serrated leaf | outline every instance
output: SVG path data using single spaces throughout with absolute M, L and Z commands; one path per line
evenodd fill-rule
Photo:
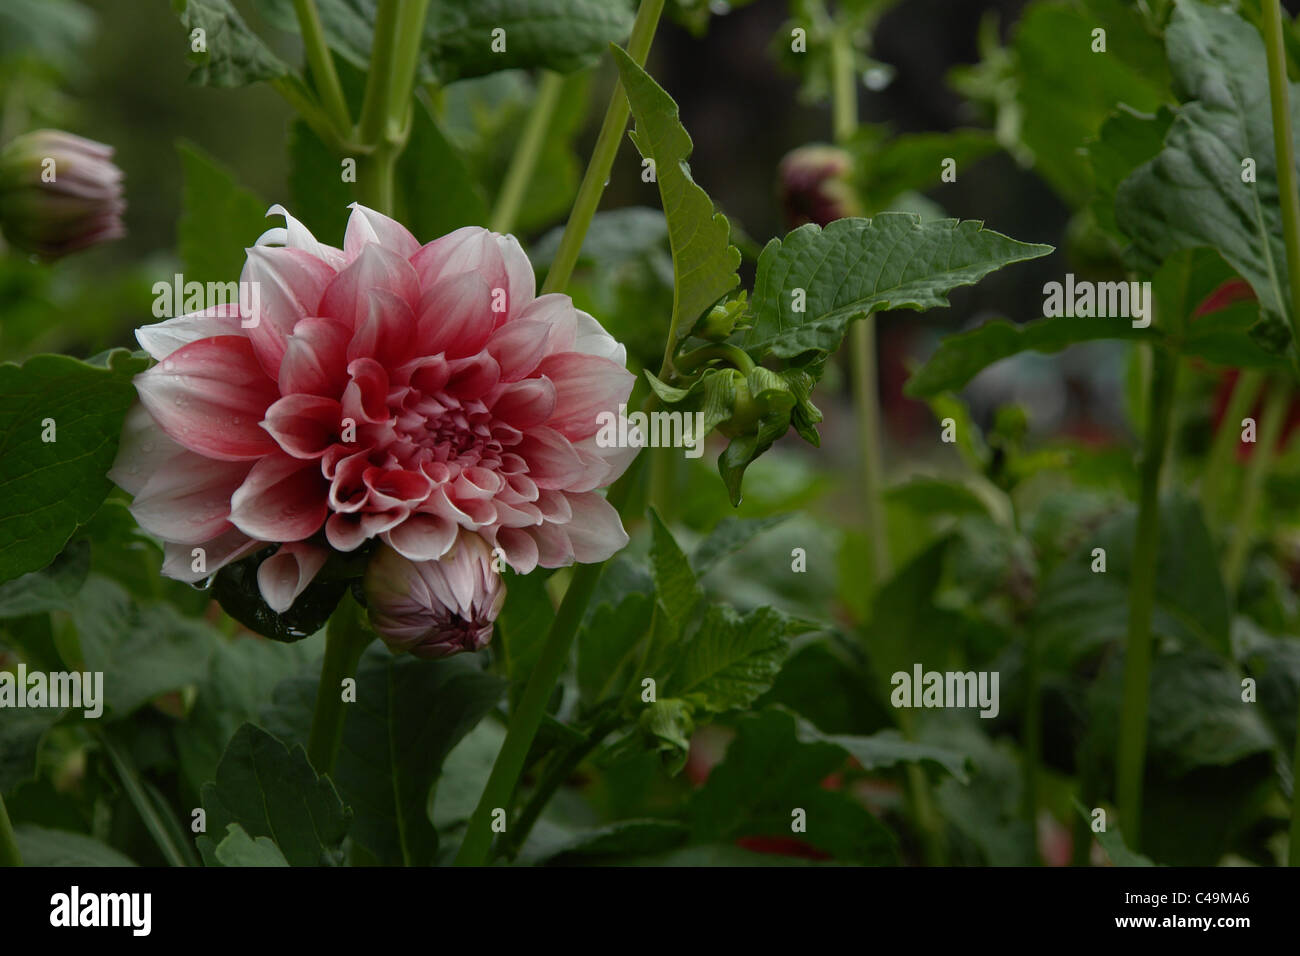
M 1127 847 L 1118 824 L 1110 822 L 1102 831 L 1094 833 L 1095 838 L 1115 867 L 1147 867 L 1155 865 L 1149 858 L 1133 851 Z M 1090 826 L 1093 822 L 1091 812 L 1076 799 L 1073 802 L 1077 811 Z
M 255 840 L 237 823 L 232 823 L 227 828 L 226 836 L 217 846 L 214 852 L 216 860 L 224 867 L 288 867 L 289 863 L 274 842 L 268 837 L 260 836 Z
M 240 278 L 246 256 L 245 251 L 267 229 L 280 222 L 278 217 L 273 221 L 266 219 L 268 204 L 237 183 L 232 173 L 193 144 L 181 142 L 176 145 L 183 168 L 182 212 L 178 226 L 178 243 L 185 282 L 231 282 Z M 182 315 L 181 303 L 177 303 L 173 314 Z
M 791 636 L 812 630 L 814 626 L 790 618 L 772 608 L 762 607 L 743 615 L 727 605 L 709 605 L 694 637 L 676 652 L 676 662 L 667 677 L 660 682 L 661 696 L 682 698 L 690 701 L 698 710 L 717 713 L 746 707 L 770 687 L 789 651 Z
M 1121 104 L 1102 124 L 1095 140 L 1089 143 L 1086 150 L 1094 181 L 1094 196 L 1091 207 L 1099 225 L 1104 229 L 1122 238 L 1115 215 L 1115 197 L 1120 184 L 1138 167 L 1158 154 L 1163 146 L 1165 136 L 1173 120 L 1173 113 L 1165 106 L 1153 115 L 1141 113 Z
M 1264 308 L 1281 316 L 1291 313 L 1264 48 L 1257 29 L 1238 15 L 1197 2 L 1179 1 L 1164 37 L 1176 87 L 1184 102 L 1167 134 L 1163 150 L 1122 183 L 1115 198 L 1118 226 L 1132 238 L 1131 257 L 1137 270 L 1149 273 L 1175 251 L 1202 246 L 1213 247 L 1250 283 Z M 1300 84 L 1289 85 L 1293 127 L 1300 123 Z M 1255 160 L 1255 183 L 1242 182 L 1243 159 Z
M 691 559 L 691 563 L 697 576 L 703 576 L 715 565 L 729 555 L 741 549 L 754 537 L 788 519 L 788 513 L 764 518 L 744 519 L 728 516 L 721 519 L 705 539 L 697 545 Z
M 912 375 L 903 391 L 910 397 L 926 398 L 948 391 L 960 390 L 984 369 L 1001 360 L 1026 351 L 1052 354 L 1083 342 L 1112 339 L 1159 343 L 1163 337 L 1153 328 L 1134 328 L 1126 318 L 1080 318 L 1060 316 L 1016 324 L 1004 319 L 996 319 L 970 331 L 946 337 L 932 357 Z
M 946 294 L 957 286 L 970 285 L 1000 267 L 1049 254 L 1051 246 L 1021 243 L 985 228 L 980 221 L 937 220 L 924 222 L 909 213 L 883 213 L 871 219 L 852 218 L 833 221 L 824 230 L 810 223 L 768 243 L 759 258 L 752 309 L 753 327 L 739 337 L 740 344 L 758 360 L 770 355 L 784 358 L 817 357 L 837 349 L 851 321 L 879 310 L 905 308 L 919 311 L 948 305 Z
M 205 52 L 194 52 L 187 36 L 186 41 L 187 55 L 194 67 L 190 75 L 190 82 L 217 87 L 238 87 L 291 74 L 291 69 L 248 27 L 230 0 L 172 0 L 172 4 L 187 34 L 191 36 L 196 28 L 204 31 Z
M 233 737 L 218 767 L 215 782 L 204 785 L 203 798 L 208 833 L 224 835 L 231 824 L 239 824 L 251 838 L 268 837 L 292 866 L 314 866 L 336 864 L 341 861 L 341 846 L 348 829 L 350 815 L 329 778 L 316 775 L 302 746 L 288 747 L 282 741 L 252 724 L 244 724 Z M 197 842 L 206 862 L 216 864 L 216 842 L 212 836 L 200 836 Z
M 954 749 L 905 739 L 897 730 L 884 730 L 868 736 L 826 734 L 807 721 L 797 719 L 797 736 L 800 741 L 806 743 L 823 742 L 833 744 L 855 759 L 867 771 L 887 769 L 906 763 L 924 763 L 944 771 L 963 783 L 969 780 L 967 756 Z
M 148 364 L 123 350 L 113 351 L 106 367 L 98 367 L 66 356 L 46 355 L 32 357 L 22 365 L 0 364 L 0 582 L 48 566 L 78 527 L 91 518 L 113 486 L 106 476 L 116 456 L 122 421 L 136 395 L 130 378 Z M 51 420 L 55 429 L 52 442 L 43 440 Z
M 544 68 L 565 74 L 592 65 L 611 43 L 622 42 L 632 27 L 632 14 L 628 5 L 618 0 L 445 0 L 431 7 L 425 25 L 422 51 L 437 80 L 444 85 L 454 80 L 509 69 Z M 494 30 L 503 29 L 504 49 L 493 49 Z
M 643 157 L 653 160 L 663 208 L 667 220 L 674 267 L 675 284 L 672 326 L 681 338 L 693 326 L 697 317 L 739 284 L 740 252 L 730 244 L 730 227 L 724 215 L 716 212 L 708 194 L 692 179 L 687 161 L 694 145 L 680 121 L 677 103 L 622 49 L 612 48 L 637 126 L 631 138 Z
M 618 699 L 633 679 L 632 669 L 635 661 L 632 651 L 639 646 L 651 623 L 653 604 L 651 596 L 631 592 L 616 605 L 606 603 L 597 608 L 578 635 L 577 681 L 583 707 L 589 709 L 607 699 Z
M 687 559 L 667 527 L 652 508 L 651 513 L 652 537 L 651 559 L 655 584 L 656 600 L 679 633 L 690 620 L 703 597 L 703 592 L 698 583 Z

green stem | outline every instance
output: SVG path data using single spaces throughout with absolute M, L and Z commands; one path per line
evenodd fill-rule
M 371 153 L 359 157 L 357 167 L 357 192 L 359 201 L 363 205 L 389 216 L 394 214 L 396 164 L 399 153 L 397 149 L 387 146 L 378 146 Z
M 1233 596 L 1237 594 L 1254 530 L 1256 514 L 1263 491 L 1264 482 L 1270 469 L 1286 418 L 1292 391 L 1287 383 L 1279 381 L 1270 386 L 1262 414 L 1255 447 L 1246 467 L 1242 485 L 1237 496 L 1238 504 L 1232 533 L 1224 563 L 1224 580 L 1229 594 Z
M 307 749 L 310 762 L 318 774 L 327 774 L 332 772 L 340 745 L 345 718 L 341 686 L 345 679 L 354 677 L 362 654 L 373 638 L 365 622 L 365 612 L 348 591 L 331 617 L 327 631 L 326 644 Z
M 330 51 L 326 43 L 321 22 L 314 0 L 294 0 L 294 7 L 303 41 L 305 53 L 315 85 L 321 98 L 323 106 L 340 138 L 346 138 L 351 132 L 351 118 Z
M 94 735 L 112 764 L 129 800 L 170 866 L 181 867 L 198 864 L 191 847 L 179 844 L 160 813 L 156 804 L 142 784 L 138 772 L 127 753 L 118 745 L 109 732 L 95 728 Z
M 1153 356 L 1148 416 L 1141 473 L 1140 499 L 1130 580 L 1128 635 L 1125 656 L 1117 763 L 1117 800 L 1122 828 L 1132 850 L 1139 848 L 1143 778 L 1145 761 L 1151 655 L 1151 629 L 1159 538 L 1159 496 L 1162 467 L 1171 423 L 1178 370 L 1178 356 L 1158 348 Z
M 1037 819 L 1039 802 L 1038 798 L 1039 766 L 1041 758 L 1041 715 L 1039 649 L 1036 628 L 1032 626 L 1025 629 L 1026 669 L 1025 680 L 1026 712 L 1024 734 L 1024 808 L 1026 820 L 1030 827 L 1031 838 L 1034 848 L 1034 863 L 1041 862 L 1039 855 Z
M 491 230 L 500 233 L 509 233 L 513 228 L 528 187 L 530 183 L 565 82 L 561 75 L 547 71 L 543 75 L 525 127 L 502 184 L 490 221 Z
M 312 92 L 297 77 L 283 76 L 271 80 L 270 84 L 299 115 L 316 136 L 329 148 L 340 155 L 346 155 L 355 151 L 356 147 L 350 140 L 351 130 L 340 132 Z
M 16 836 L 6 809 L 2 794 L 0 797 L 0 867 L 14 867 L 24 865 L 16 841 Z
M 398 39 L 400 0 L 379 0 L 376 14 L 369 70 L 358 127 L 358 135 L 362 144 L 373 145 L 382 141 L 386 132 L 389 114 L 389 97 L 393 87 L 392 76 Z
M 1288 867 L 1300 867 L 1300 713 L 1297 713 L 1297 730 L 1292 765 L 1292 808 L 1289 838 Z M 4 809 L 0 804 L 0 814 Z
M 1300 194 L 1297 190 L 1295 153 L 1292 133 L 1282 16 L 1280 0 L 1263 0 L 1263 33 L 1265 42 L 1280 205 L 1283 221 L 1291 311 L 1291 324 L 1296 342 L 1300 344 Z
M 397 18 L 396 35 L 392 49 L 393 57 L 389 75 L 388 108 L 385 136 L 390 143 L 405 144 L 408 119 L 412 104 L 412 94 L 419 63 L 419 54 L 430 0 L 401 0 Z
M 1227 519 L 1228 502 L 1225 498 L 1225 482 L 1233 467 L 1234 457 L 1240 441 L 1240 424 L 1254 406 L 1264 384 L 1264 373 L 1256 369 L 1242 369 L 1237 377 L 1217 431 L 1214 436 L 1206 462 L 1201 494 L 1203 511 L 1208 519 L 1217 526 Z
M 580 565 L 576 568 L 550 628 L 542 650 L 511 719 L 505 738 L 479 802 L 471 818 L 464 840 L 455 860 L 457 866 L 481 866 L 487 862 L 492 842 L 492 818 L 495 810 L 507 809 L 528 753 L 545 713 L 547 702 L 568 660 L 570 648 L 605 564 L 601 563 Z M 607 501 L 621 512 L 630 494 L 645 458 L 645 454 L 637 456 L 624 474 L 609 490 Z
M 689 373 L 707 361 L 718 360 L 726 362 L 747 375 L 755 370 L 755 361 L 741 348 L 725 343 L 717 343 L 700 347 L 674 359 L 675 370 L 684 374 Z
M 542 290 L 543 294 L 562 291 L 566 287 L 578 260 L 583 242 L 604 190 L 628 120 L 630 107 L 621 83 L 617 81 L 569 218 Z M 664 0 L 641 0 L 626 51 L 638 65 L 644 65 L 664 4 Z M 674 340 L 670 337 L 670 349 Z

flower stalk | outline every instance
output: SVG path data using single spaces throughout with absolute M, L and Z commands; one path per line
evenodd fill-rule
M 373 638 L 366 625 L 364 611 L 348 591 L 332 616 L 327 629 L 326 645 L 307 749 L 311 764 L 318 774 L 327 774 L 332 772 L 339 748 L 345 719 L 342 695 L 342 680 L 354 677 L 362 654 Z
M 0 797 L 0 867 L 9 867 L 22 866 L 23 862 L 16 841 L 16 836 L 6 809 L 2 794 Z
M 489 226 L 494 232 L 509 233 L 513 229 L 526 192 L 534 172 L 564 84 L 563 76 L 549 71 L 543 74 L 528 120 L 511 161 L 492 212 Z
M 345 139 L 352 126 L 350 115 L 331 53 L 325 40 L 323 26 L 314 0 L 294 0 L 294 9 L 302 37 L 306 59 L 323 108 L 337 134 Z

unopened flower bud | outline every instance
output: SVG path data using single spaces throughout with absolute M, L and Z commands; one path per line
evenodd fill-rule
M 837 147 L 816 144 L 799 147 L 787 154 L 780 164 L 780 199 L 788 228 L 792 228 L 811 222 L 823 227 L 835 219 L 861 215 L 861 205 L 851 180 L 853 161 L 849 153 Z
M 420 658 L 435 659 L 482 648 L 491 640 L 495 620 L 505 600 L 506 588 L 501 576 L 493 569 L 492 552 L 479 535 L 462 531 L 451 550 L 439 560 L 412 561 L 386 545 L 381 545 L 368 563 L 364 584 L 371 626 L 394 651 L 407 651 Z
M 0 151 L 0 228 L 6 241 L 16 248 L 52 259 L 126 234 L 121 219 L 125 206 L 122 196 L 122 172 L 112 161 L 112 147 L 58 130 L 38 130 L 16 137 Z

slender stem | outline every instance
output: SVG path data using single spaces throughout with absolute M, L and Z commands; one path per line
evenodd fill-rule
M 1296 342 L 1300 344 L 1300 194 L 1297 190 L 1295 154 L 1293 141 L 1280 0 L 1263 0 L 1263 33 L 1265 42 L 1280 205 L 1283 219 L 1291 313 L 1291 325 Z
M 341 134 L 314 95 L 297 77 L 284 76 L 271 80 L 270 84 L 299 115 L 316 136 L 328 147 L 340 155 L 345 155 L 355 150 L 355 145 L 350 142 L 350 130 Z
M 1034 863 L 1040 863 L 1037 821 L 1039 804 L 1038 795 L 1042 743 L 1041 716 L 1041 688 L 1038 641 L 1035 627 L 1031 626 L 1024 630 L 1026 662 L 1025 677 L 1026 710 L 1024 730 L 1024 810 L 1034 848 Z
M 851 38 L 847 29 L 841 25 L 833 29 L 830 40 L 832 113 L 833 135 L 836 142 L 842 143 L 850 139 L 856 132 L 858 125 L 856 79 L 854 74 Z
M 326 644 L 307 749 L 310 762 L 319 775 L 332 772 L 340 744 L 345 718 L 342 695 L 342 682 L 354 676 L 362 654 L 374 636 L 366 625 L 364 611 L 348 591 L 331 617 L 327 631 Z
M 675 359 L 673 368 L 682 373 L 689 373 L 704 363 L 711 360 L 723 360 L 747 375 L 755 370 L 754 360 L 741 348 L 725 343 L 717 343 L 700 347 Z
M 294 0 L 294 7 L 303 40 L 305 53 L 311 73 L 323 105 L 340 137 L 346 138 L 351 131 L 351 118 L 331 54 L 324 37 L 324 32 L 314 0 Z
M 187 845 L 178 844 L 159 812 L 157 805 L 142 785 L 138 772 L 127 753 L 118 745 L 109 732 L 96 728 L 94 734 L 108 757 L 128 797 L 154 841 L 171 866 L 183 867 L 198 863 L 192 848 Z
M 389 142 L 405 143 L 405 132 L 419 60 L 420 47 L 430 0 L 401 0 L 392 51 L 393 57 L 389 75 L 388 109 L 386 129 L 386 137 Z
M 1278 380 L 1270 386 L 1263 410 L 1255 447 L 1247 465 L 1242 485 L 1237 496 L 1238 504 L 1232 533 L 1224 563 L 1224 580 L 1229 594 L 1235 596 L 1238 590 L 1254 530 L 1256 514 L 1263 491 L 1264 482 L 1272 464 L 1290 403 L 1291 389 L 1287 383 Z
M 16 841 L 16 836 L 6 809 L 2 794 L 0 797 L 0 867 L 14 867 L 24 865 Z
M 514 228 L 516 219 L 534 172 L 564 84 L 562 75 L 547 71 L 543 75 L 526 124 L 502 184 L 490 221 L 491 230 L 500 233 L 508 233 Z
M 1117 763 L 1117 798 L 1121 824 L 1131 849 L 1139 849 L 1143 778 L 1145 763 L 1151 655 L 1151 629 L 1159 539 L 1159 490 L 1167 440 L 1171 423 L 1178 370 L 1178 357 L 1163 349 L 1156 349 L 1153 358 L 1148 417 L 1142 465 L 1139 508 L 1130 580 L 1128 635 L 1125 657 Z
M 505 738 L 479 802 L 472 816 L 463 842 L 454 863 L 459 866 L 480 866 L 487 862 L 492 842 L 492 818 L 495 810 L 507 808 L 555 685 L 567 662 L 570 648 L 604 567 L 602 563 L 580 565 L 576 568 L 550 628 L 544 646 L 511 719 Z M 621 512 L 627 501 L 646 456 L 638 455 L 624 475 L 609 489 L 607 500 Z
M 1217 431 L 1214 436 L 1206 462 L 1201 494 L 1203 513 L 1216 525 L 1225 520 L 1228 503 L 1225 499 L 1225 482 L 1232 469 L 1234 457 L 1239 444 L 1241 423 L 1257 400 L 1265 380 L 1264 372 L 1256 369 L 1242 369 L 1237 377 Z
M 542 290 L 543 294 L 562 291 L 567 285 L 578 259 L 584 239 L 604 190 L 628 120 L 630 109 L 621 81 L 617 81 L 569 218 Z M 644 65 L 664 4 L 664 0 L 641 0 L 626 51 L 638 65 Z

